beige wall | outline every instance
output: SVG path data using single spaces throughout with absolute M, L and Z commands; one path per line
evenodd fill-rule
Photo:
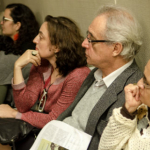
M 86 31 L 89 25 L 93 19 L 96 12 L 101 5 L 108 4 L 114 4 L 123 6 L 127 8 L 133 12 L 140 23 L 143 29 L 143 36 L 144 34 L 143 41 L 143 46 L 141 47 L 141 51 L 137 54 L 136 60 L 140 68 L 143 70 L 145 65 L 147 61 L 150 57 L 150 6 L 150 0 L 0 0 L 0 4 L 4 3 L 4 7 L 5 6 L 10 3 L 17 2 L 19 2 L 25 4 L 31 8 L 35 14 L 39 23 L 43 22 L 45 16 L 49 14 L 55 16 L 66 16 L 72 18 L 79 26 L 81 30 L 83 35 L 85 36 Z M 0 10 L 2 7 L 2 5 L 0 5 Z
M 0 0 L 0 13 L 4 8 L 3 0 Z

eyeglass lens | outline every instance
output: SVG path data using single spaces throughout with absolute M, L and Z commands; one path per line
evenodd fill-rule
M 144 87 L 150 89 L 150 86 L 147 82 L 145 75 L 144 75 L 143 79 Z

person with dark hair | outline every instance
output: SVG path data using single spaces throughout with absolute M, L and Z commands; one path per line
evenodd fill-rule
M 0 90 L 2 89 L 6 89 L 2 92 L 0 92 L 0 94 L 5 93 L 7 89 L 7 85 L 11 84 L 11 80 L 13 76 L 13 70 L 15 61 L 17 60 L 19 56 L 23 54 L 27 49 L 35 49 L 35 45 L 33 42 L 34 37 L 38 34 L 39 27 L 38 23 L 32 11 L 26 6 L 22 4 L 17 3 L 13 3 L 6 6 L 4 13 L 4 15 L 1 22 L 2 31 L 2 35 L 0 37 L 0 70 L 1 74 L 0 79 L 0 86 L 1 86 Z M 23 74 L 25 79 L 28 77 L 31 64 L 30 64 L 23 69 Z M 3 103 L 6 94 L 4 94 L 3 98 L 2 99 L 2 95 L 0 95 L 0 103 Z
M 0 117 L 6 118 L 11 117 L 24 120 L 29 123 L 38 128 L 42 128 L 45 124 L 52 120 L 56 119 L 73 101 L 82 83 L 89 73 L 90 71 L 87 65 L 85 54 L 85 49 L 81 46 L 83 38 L 80 34 L 79 29 L 74 22 L 67 18 L 63 17 L 53 17 L 48 15 L 45 19 L 45 21 L 40 28 L 39 33 L 34 39 L 34 43 L 36 43 L 36 51 L 32 50 L 28 50 L 16 61 L 14 66 L 13 91 L 14 99 L 17 110 L 13 109 L 6 104 L 0 105 Z M 33 65 L 30 72 L 29 78 L 27 84 L 25 84 L 22 74 L 22 68 L 26 66 L 28 63 L 32 63 Z M 39 112 L 33 112 L 31 109 L 33 106 Z M 44 112 L 46 113 L 39 113 Z
M 82 48 L 81 43 L 82 45 L 83 38 L 80 34 L 79 29 L 74 22 L 67 18 L 63 17 L 53 17 L 48 15 L 45 20 L 40 29 L 38 34 L 33 41 L 36 43 L 36 51 L 32 50 L 28 50 L 16 61 L 14 66 L 13 91 L 14 99 L 17 110 L 12 108 L 6 104 L 0 104 L 0 118 L 12 118 L 21 119 L 25 121 L 38 128 L 41 128 L 49 122 L 49 121 L 54 120 L 64 111 L 68 108 L 75 98 L 85 78 L 86 78 L 90 71 L 87 65 L 85 54 L 85 48 Z M 27 84 L 25 84 L 24 79 L 22 75 L 22 68 L 26 66 L 28 63 L 32 63 L 33 65 L 30 72 L 29 78 Z M 15 146 L 19 149 L 23 150 L 23 147 L 20 148 L 20 142 Z M 28 149 L 25 146 L 24 149 Z M 25 140 L 30 140 L 26 138 Z M 21 142 L 24 144 L 24 141 Z M 32 110 L 34 107 L 34 111 Z

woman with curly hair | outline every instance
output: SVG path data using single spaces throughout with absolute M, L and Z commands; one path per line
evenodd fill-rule
M 11 84 L 11 80 L 13 76 L 13 70 L 15 61 L 17 60 L 19 56 L 23 54 L 27 49 L 35 49 L 35 44 L 32 42 L 34 38 L 37 34 L 39 29 L 39 26 L 34 15 L 30 9 L 26 6 L 22 4 L 14 3 L 6 6 L 4 13 L 4 15 L 1 22 L 2 32 L 3 36 L 0 36 L 0 70 L 1 73 L 0 78 L 0 90 L 5 90 L 1 92 L 0 93 L 0 103 L 3 103 L 6 94 L 7 88 L 6 84 L 7 85 Z M 31 65 L 27 65 L 23 70 L 23 74 L 26 79 L 28 76 Z
M 0 118 L 14 118 L 23 120 L 38 128 L 41 128 L 49 122 L 49 121 L 54 120 L 64 111 L 65 111 L 74 100 L 85 78 L 86 78 L 90 71 L 87 65 L 85 54 L 85 49 L 81 46 L 83 38 L 80 34 L 79 29 L 74 22 L 69 19 L 65 17 L 53 17 L 48 15 L 45 19 L 45 21 L 40 28 L 39 33 L 34 39 L 34 43 L 36 43 L 36 51 L 32 50 L 28 50 L 16 61 L 14 66 L 13 91 L 14 98 L 17 110 L 12 108 L 8 105 L 4 104 L 0 105 Z M 30 72 L 29 78 L 27 84 L 25 84 L 24 79 L 22 75 L 22 70 L 28 63 L 32 63 L 33 65 Z M 18 149 L 29 149 L 29 147 L 19 146 L 21 143 L 24 144 L 24 142 L 20 142 L 16 144 Z M 36 111 L 32 111 L 32 107 L 37 108 Z M 23 140 L 28 140 L 27 138 Z

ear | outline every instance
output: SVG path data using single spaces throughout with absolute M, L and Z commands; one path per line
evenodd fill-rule
M 17 22 L 15 25 L 16 32 L 17 31 L 19 30 L 21 26 L 21 22 Z
M 61 50 L 59 48 L 55 48 L 54 52 L 57 53 Z
M 123 49 L 123 47 L 121 43 L 116 43 L 114 44 L 113 55 L 114 57 L 119 55 L 122 51 Z
M 56 53 L 60 51 L 60 50 L 58 46 L 52 46 L 52 48 L 55 54 Z

